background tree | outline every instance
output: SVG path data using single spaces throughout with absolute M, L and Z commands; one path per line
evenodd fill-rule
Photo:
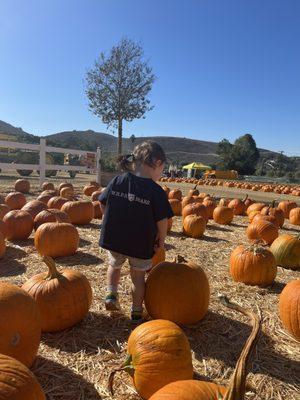
M 219 168 L 232 170 L 231 169 L 237 170 L 241 174 L 254 174 L 256 165 L 259 159 L 259 152 L 256 146 L 255 140 L 253 138 L 251 134 L 246 134 L 238 138 L 232 145 L 227 139 L 224 139 L 218 144 L 217 153 L 220 157 Z
M 147 97 L 152 87 L 155 77 L 150 66 L 143 59 L 143 51 L 140 45 L 124 37 L 117 45 L 113 47 L 108 55 L 101 53 L 99 58 L 95 63 L 94 67 L 89 70 L 86 75 L 86 92 L 89 102 L 89 109 L 105 123 L 109 126 L 113 125 L 118 127 L 118 154 L 122 154 L 122 146 L 123 120 L 130 121 L 144 117 L 145 113 L 153 108 L 150 104 L 150 100 Z

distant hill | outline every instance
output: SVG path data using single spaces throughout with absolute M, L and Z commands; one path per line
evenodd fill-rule
M 218 156 L 216 153 L 218 143 L 179 137 L 159 136 L 154 137 L 137 137 L 134 142 L 135 145 L 145 140 L 154 140 L 160 144 L 165 150 L 169 159 L 177 163 L 197 161 L 208 164 L 218 162 Z M 101 147 L 104 152 L 117 153 L 117 137 L 109 134 L 97 132 L 92 130 L 82 131 L 69 131 L 61 132 L 46 136 L 47 143 L 54 146 L 92 151 L 96 151 L 97 147 Z M 39 143 L 39 137 L 23 131 L 22 128 L 17 128 L 5 122 L 0 120 L 0 141 L 2 136 L 2 140 L 12 140 L 14 139 L 5 137 L 5 135 L 13 135 L 18 141 L 30 143 Z M 123 144 L 123 152 L 129 152 L 133 149 L 133 145 L 130 139 L 124 137 Z M 260 153 L 262 157 L 268 156 L 277 154 L 260 148 Z

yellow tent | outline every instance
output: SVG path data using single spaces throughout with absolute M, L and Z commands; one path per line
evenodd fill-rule
M 211 170 L 212 168 L 210 166 L 202 164 L 203 163 L 197 162 L 193 162 L 193 163 L 183 166 L 182 169 L 189 170 L 193 169 L 198 170 Z

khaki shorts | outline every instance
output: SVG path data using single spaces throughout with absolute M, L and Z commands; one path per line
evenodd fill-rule
M 109 261 L 109 265 L 116 269 L 120 269 L 126 260 L 127 259 L 128 259 L 130 267 L 135 270 L 141 271 L 145 271 L 149 270 L 152 266 L 152 259 L 141 259 L 128 256 L 116 252 L 110 251 L 108 249 Z

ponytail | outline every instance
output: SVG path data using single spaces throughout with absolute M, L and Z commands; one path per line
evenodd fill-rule
M 131 152 L 131 154 L 122 155 L 118 156 L 117 161 L 119 168 L 123 171 L 131 171 L 132 169 L 132 165 L 134 161 L 134 156 Z

